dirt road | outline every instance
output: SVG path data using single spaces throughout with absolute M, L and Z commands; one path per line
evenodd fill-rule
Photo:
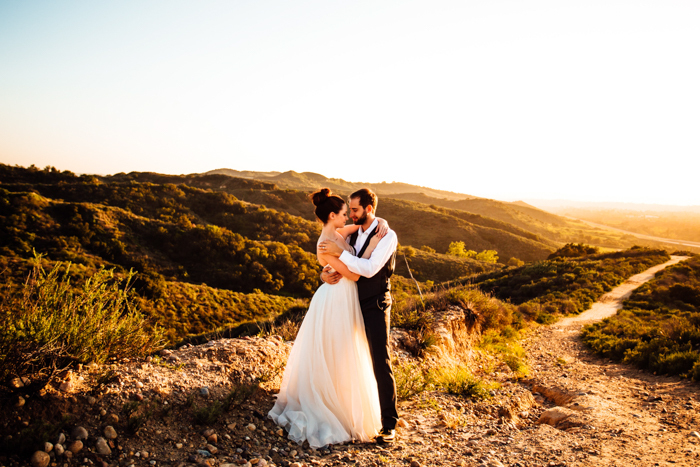
M 654 272 L 684 259 L 677 256 L 670 261 L 631 278 L 627 282 L 608 294 L 588 311 L 575 318 L 569 318 L 542 329 L 525 344 L 531 357 L 532 377 L 528 382 L 533 391 L 543 398 L 545 405 L 562 408 L 560 412 L 568 417 L 557 423 L 549 422 L 558 429 L 552 431 L 550 440 L 543 440 L 550 449 L 561 451 L 566 463 L 560 465 L 603 466 L 664 466 L 669 465 L 700 466 L 700 460 L 700 385 L 679 378 L 653 375 L 629 366 L 617 364 L 593 355 L 584 346 L 579 337 L 581 328 L 585 323 L 599 320 L 616 312 L 632 290 L 653 277 Z

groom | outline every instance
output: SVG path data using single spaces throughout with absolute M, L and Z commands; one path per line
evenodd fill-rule
M 357 232 L 349 236 L 347 240 L 357 253 L 355 257 L 331 241 L 325 241 L 321 244 L 326 253 L 336 256 L 353 272 L 361 276 L 357 283 L 360 304 L 373 363 L 374 374 L 377 381 L 382 422 L 382 428 L 376 440 L 381 443 L 392 443 L 395 438 L 395 430 L 398 420 L 396 388 L 389 352 L 390 309 L 392 304 L 390 278 L 395 268 L 395 259 L 398 242 L 396 234 L 391 228 L 378 243 L 367 260 L 362 258 L 373 236 L 376 235 L 378 221 L 374 218 L 378 200 L 377 195 L 371 190 L 363 188 L 350 195 L 349 202 L 350 216 L 356 225 L 362 226 Z M 323 281 L 330 284 L 336 284 L 341 278 L 340 274 L 324 272 L 320 275 Z

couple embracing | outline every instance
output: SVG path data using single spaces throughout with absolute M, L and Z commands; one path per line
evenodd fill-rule
M 316 216 L 324 224 L 317 246 L 318 261 L 325 267 L 320 279 L 324 282 L 313 297 L 290 354 L 275 405 L 268 416 L 288 431 L 291 440 L 301 443 L 306 440 L 314 448 L 355 440 L 366 442 L 373 440 L 386 443 L 394 440 L 398 415 L 396 403 L 396 387 L 389 354 L 390 278 L 394 270 L 398 239 L 384 220 L 376 217 L 377 197 L 371 190 L 361 189 L 349 196 L 349 206 L 340 196 L 332 195 L 328 187 L 311 194 Z M 346 226 L 348 211 L 355 224 Z

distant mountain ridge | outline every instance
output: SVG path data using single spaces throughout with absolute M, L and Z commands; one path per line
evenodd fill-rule
M 328 187 L 337 192 L 347 195 L 363 187 L 368 187 L 380 195 L 407 193 L 421 193 L 434 198 L 441 198 L 453 200 L 474 199 L 482 199 L 475 196 L 397 182 L 368 183 L 364 182 L 350 182 L 342 179 L 326 177 L 320 174 L 309 172 L 300 173 L 295 171 L 279 172 L 266 172 L 244 171 L 223 168 L 206 172 L 200 175 L 221 174 L 241 178 L 246 178 L 275 183 L 278 187 L 290 189 L 305 190 L 324 187 Z

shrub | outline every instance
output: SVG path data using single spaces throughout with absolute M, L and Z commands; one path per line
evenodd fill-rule
M 78 286 L 71 285 L 69 274 L 70 264 L 57 263 L 50 272 L 46 274 L 38 257 L 35 266 L 22 288 L 8 290 L 0 309 L 0 316 L 6 324 L 0 330 L 0 380 L 16 377 L 28 376 L 36 389 L 45 385 L 61 370 L 74 364 L 91 362 L 102 363 L 111 359 L 141 357 L 153 352 L 161 345 L 161 329 L 155 328 L 149 329 L 148 323 L 129 297 L 130 284 L 134 274 L 130 272 L 124 281 L 119 281 L 111 270 L 101 269 Z
M 434 377 L 435 385 L 451 394 L 478 399 L 485 399 L 491 397 L 488 385 L 482 380 L 476 377 L 464 366 L 458 365 L 457 366 L 443 367 L 436 369 Z

